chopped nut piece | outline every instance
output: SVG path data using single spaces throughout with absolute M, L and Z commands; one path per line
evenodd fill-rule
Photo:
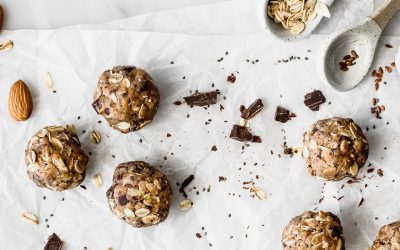
M 101 187 L 103 182 L 100 174 L 97 174 L 93 176 L 93 182 L 96 187 Z
M 186 200 L 181 200 L 183 201 L 179 202 L 178 206 L 180 210 L 185 211 L 189 210 L 192 207 L 193 203 L 190 199 L 184 199 Z
M 13 42 L 10 40 L 5 40 L 7 41 L 0 42 L 0 51 L 4 51 L 9 50 L 12 48 L 13 48 Z
M 257 198 L 261 200 L 265 200 L 267 199 L 267 195 L 266 194 L 261 188 L 257 187 L 252 187 L 250 190 L 250 192 L 254 193 L 254 194 Z
M 22 215 L 23 220 L 25 220 L 25 221 L 33 224 L 37 224 L 35 225 L 39 224 L 39 220 L 37 216 L 34 215 L 27 212 L 24 212 Z
M 50 76 L 49 72 L 46 72 L 44 75 L 44 83 L 45 83 L 47 88 L 50 89 L 52 89 L 53 85 L 53 81 L 51 75 Z
M 101 141 L 101 135 L 98 131 L 94 130 L 92 132 L 91 130 L 90 137 L 91 141 L 96 144 L 100 143 Z

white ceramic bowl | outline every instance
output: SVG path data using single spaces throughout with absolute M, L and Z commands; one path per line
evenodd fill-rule
M 276 23 L 268 16 L 267 12 L 267 8 L 269 0 L 259 0 L 259 8 L 258 6 L 259 12 L 260 21 L 262 28 L 267 30 L 272 36 L 280 40 L 288 42 L 296 41 L 304 38 L 311 34 L 315 29 L 321 21 L 323 17 L 322 15 L 318 15 L 315 19 L 306 23 L 305 30 L 301 33 L 297 35 L 294 35 L 284 29 L 282 25 Z M 336 0 L 320 0 L 318 1 L 325 4 L 329 7 Z

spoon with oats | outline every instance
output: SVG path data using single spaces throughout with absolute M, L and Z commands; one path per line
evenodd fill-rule
M 356 87 L 364 78 L 367 74 L 371 66 L 379 39 L 384 29 L 392 18 L 400 9 L 400 0 L 387 0 L 384 5 L 371 16 L 364 21 L 354 27 L 348 29 L 334 34 L 328 38 L 324 48 L 322 60 L 318 65 L 322 66 L 321 74 L 324 81 L 328 83 L 334 88 L 339 91 L 347 91 Z
M 289 42 L 299 40 L 311 34 L 321 21 L 324 16 L 330 18 L 330 13 L 328 8 L 335 0 L 260 0 L 260 8 L 261 12 L 260 15 L 263 28 L 266 28 L 272 36 L 280 40 Z

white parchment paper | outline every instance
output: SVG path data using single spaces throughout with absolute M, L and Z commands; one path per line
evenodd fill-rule
M 372 241 L 380 226 L 400 218 L 398 213 L 399 139 L 399 75 L 395 72 L 384 76 L 384 83 L 377 93 L 369 76 L 356 90 L 341 94 L 320 83 L 315 64 L 324 35 L 316 35 L 295 44 L 277 43 L 264 35 L 212 36 L 195 36 L 161 33 L 118 31 L 59 30 L 55 31 L 15 31 L 2 33 L 2 38 L 14 40 L 15 46 L 11 51 L 1 53 L 0 62 L 0 191 L 0 242 L 8 249 L 42 249 L 49 234 L 56 232 L 65 243 L 65 249 L 154 249 L 280 249 L 281 231 L 291 218 L 307 210 L 320 209 L 328 210 L 340 216 L 345 233 L 347 249 L 365 249 Z M 359 183 L 349 184 L 345 181 L 325 183 L 310 177 L 302 160 L 298 157 L 290 158 L 282 155 L 282 144 L 286 141 L 290 146 L 301 142 L 303 133 L 313 121 L 333 116 L 351 117 L 365 130 L 371 146 L 368 164 L 375 170 L 370 174 L 367 166 L 361 170 Z M 111 129 L 91 107 L 92 96 L 99 74 L 106 69 L 123 64 L 132 64 L 146 69 L 159 84 L 162 100 L 160 108 L 153 123 L 140 132 L 123 135 Z M 135 229 L 120 221 L 109 210 L 105 194 L 110 185 L 113 171 L 117 164 L 128 160 L 144 160 L 156 166 L 169 176 L 175 194 L 169 218 L 159 226 L 141 229 Z M 24 149 L 31 136 L 44 125 L 75 123 L 85 151 L 91 154 L 87 178 L 83 184 L 87 189 L 78 188 L 60 193 L 38 188 L 27 178 L 24 162 Z M 253 133 L 261 136 L 264 143 L 242 148 L 243 144 L 228 138 L 232 125 L 239 122 L 239 105 L 248 105 L 257 98 L 261 98 L 267 107 L 250 123 Z M 26 122 L 15 123 L 7 113 L 7 97 L 10 86 L 18 79 L 24 80 L 30 87 L 34 100 L 33 116 Z M 206 109 L 172 105 L 193 90 L 206 91 L 218 88 L 221 92 L 218 104 Z M 396 50 L 384 48 L 385 42 L 400 47 L 400 37 L 384 37 L 379 46 L 374 67 L 388 65 L 394 61 Z M 184 198 L 178 192 L 175 182 L 181 182 L 190 174 L 195 174 L 195 181 L 187 188 L 195 206 L 185 213 L 177 209 L 177 203 Z M 328 100 L 318 112 L 311 112 L 303 103 L 304 94 L 315 89 L 321 89 Z M 276 105 L 284 106 L 299 116 L 285 124 L 273 121 Z M 243 183 L 250 181 L 268 193 L 268 199 L 264 201 L 253 199 Z M 372 97 L 377 97 L 386 107 L 382 120 L 374 119 L 369 109 Z M 28 224 L 19 218 L 25 210 L 37 215 L 41 218 L 38 226 Z M 104 140 L 96 146 L 90 142 L 89 132 L 93 129 L 100 130 Z M 46 88 L 42 77 L 47 70 L 54 79 L 54 93 Z M 98 173 L 102 175 L 104 184 L 99 190 L 91 182 L 92 176 Z M 298 55 L 302 59 L 283 64 L 276 61 Z M 231 73 L 237 74 L 237 81 L 232 85 L 225 79 Z M 384 177 L 377 176 L 376 169 L 383 169 Z M 227 180 L 219 183 L 219 176 L 225 176 Z M 215 152 L 210 152 L 213 145 L 219 149 Z
M 260 21 L 264 16 L 260 17 L 262 12 L 258 11 L 264 0 L 231 0 L 226 1 L 181 9 L 167 10 L 148 13 L 123 20 L 113 21 L 99 25 L 84 24 L 67 27 L 67 29 L 96 29 L 148 31 L 155 32 L 182 33 L 196 35 L 233 35 L 266 34 L 264 23 Z M 374 4 L 372 0 L 335 0 L 330 9 L 331 15 L 330 19 L 324 18 L 321 23 L 314 32 L 316 34 L 330 34 L 334 32 L 348 27 L 357 23 L 373 13 L 374 9 Z
M 116 249 L 208 249 L 211 242 L 213 249 L 280 249 L 280 233 L 290 218 L 306 210 L 325 209 L 334 212 L 342 219 L 348 249 L 363 249 L 369 244 L 380 226 L 398 218 L 397 178 L 400 172 L 397 166 L 399 146 L 399 105 L 397 94 L 400 89 L 398 73 L 387 74 L 384 79 L 387 83 L 376 93 L 371 78 L 352 92 L 339 93 L 321 84 L 315 71 L 316 45 L 321 44 L 324 36 L 314 36 L 295 45 L 270 42 L 264 36 L 210 37 L 147 33 L 100 31 L 19 31 L 5 33 L 4 37 L 12 37 L 15 42 L 14 50 L 3 53 L 0 62 L 0 87 L 1 165 L 0 172 L 1 194 L 0 241 L 10 249 L 40 249 L 50 233 L 55 232 L 66 242 L 66 249 L 105 249 L 110 246 Z M 310 177 L 301 159 L 282 156 L 282 145 L 285 140 L 290 145 L 300 142 L 304 131 L 314 120 L 336 115 L 352 117 L 364 128 L 369 127 L 367 134 L 371 147 L 369 162 L 375 169 L 382 168 L 384 177 L 378 177 L 375 171 L 369 175 L 364 167 L 359 176 L 367 176 L 359 183 L 348 185 L 346 181 L 325 183 Z M 132 64 L 147 69 L 159 84 L 162 98 L 160 109 L 153 123 L 140 132 L 123 135 L 111 129 L 91 108 L 92 95 L 98 76 L 103 70 L 119 64 Z M 110 213 L 104 192 L 110 186 L 113 170 L 117 164 L 129 160 L 146 160 L 166 173 L 174 186 L 175 196 L 170 216 L 167 221 L 155 227 L 136 230 L 117 219 Z M 87 179 L 83 184 L 87 187 L 59 193 L 38 188 L 28 179 L 24 164 L 24 148 L 33 133 L 45 125 L 75 123 L 85 151 L 92 153 Z M 251 122 L 252 131 L 263 138 L 263 144 L 253 144 L 242 151 L 242 143 L 227 138 L 232 125 L 238 122 L 240 104 L 248 105 L 257 98 L 262 98 L 267 108 Z M 30 86 L 34 99 L 34 115 L 26 122 L 13 122 L 7 112 L 7 91 L 16 79 L 22 79 Z M 172 103 L 195 90 L 205 91 L 218 88 L 221 92 L 218 104 L 207 109 L 173 105 Z M 188 212 L 180 212 L 175 206 L 182 198 L 174 183 L 183 181 L 191 173 L 196 177 L 189 189 L 196 186 L 199 196 L 192 190 L 189 194 L 195 206 Z M 304 94 L 314 88 L 322 90 L 331 104 L 323 104 L 319 112 L 311 112 L 302 104 Z M 396 46 L 400 45 L 400 38 L 385 37 L 379 48 L 375 65 L 386 65 L 394 60 L 395 50 L 382 48 L 382 44 L 389 42 Z M 268 193 L 268 200 L 262 201 L 250 198 L 242 183 L 251 180 Z M 273 117 L 276 105 L 283 105 L 299 116 L 286 124 L 275 122 Z M 370 99 L 377 96 L 386 107 L 382 120 L 377 120 L 369 113 Z M 19 217 L 25 210 L 40 216 L 40 224 L 36 226 L 24 223 Z M 92 128 L 101 131 L 104 140 L 98 145 L 90 143 L 88 133 Z M 54 93 L 46 89 L 41 76 L 48 70 L 54 79 Z M 99 190 L 89 181 L 95 173 L 101 173 L 105 184 Z M 277 60 L 294 55 L 309 58 L 278 65 Z M 234 71 L 237 76 L 236 84 L 228 84 L 225 77 Z M 227 178 L 226 182 L 219 182 L 219 175 Z M 362 206 L 357 207 L 362 197 L 366 200 Z M 218 152 L 210 152 L 213 145 L 217 146 Z M 195 233 L 201 233 L 202 239 L 197 239 Z M 253 64 L 245 59 L 260 61 Z M 221 113 L 219 103 L 225 108 Z M 210 192 L 202 192 L 210 186 Z M 324 196 L 322 203 L 317 202 Z M 339 201 L 335 197 L 344 197 Z

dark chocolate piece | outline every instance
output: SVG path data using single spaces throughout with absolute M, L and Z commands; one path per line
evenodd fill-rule
M 185 189 L 194 179 L 194 175 L 191 175 L 185 179 L 182 183 L 179 189 L 179 192 L 183 194 L 186 199 L 188 197 L 185 191 Z
M 285 123 L 290 120 L 292 120 L 290 119 L 297 116 L 295 114 L 290 112 L 289 110 L 282 107 L 278 105 L 276 111 L 274 120 L 280 122 Z
M 318 111 L 321 104 L 325 103 L 326 99 L 320 90 L 313 90 L 315 91 L 306 94 L 305 97 L 304 104 L 308 107 L 313 111 Z
M 230 138 L 243 142 L 248 142 L 261 143 L 262 141 L 262 140 L 260 136 L 256 136 L 249 132 L 249 131 L 247 128 L 247 127 L 236 125 L 234 125 L 232 129 L 230 134 Z
M 235 83 L 236 79 L 236 77 L 233 73 L 227 77 L 227 81 L 231 83 Z
M 253 135 L 253 137 L 252 142 L 255 143 L 262 143 L 262 140 L 260 136 L 257 136 Z
M 253 140 L 253 136 L 248 130 L 246 127 L 237 125 L 234 125 L 232 129 L 230 134 L 230 138 L 240 141 L 244 142 L 248 142 Z
M 292 148 L 285 147 L 284 150 L 284 154 L 289 155 L 293 155 L 294 153 Z
M 44 250 L 61 250 L 63 245 L 63 243 L 58 236 L 54 233 L 50 236 L 49 236 L 48 240 L 45 246 L 44 245 Z
M 184 97 L 184 99 L 187 105 L 192 106 L 205 106 L 215 104 L 217 103 L 217 98 L 218 92 L 216 91 L 213 91 L 209 92 L 201 93 L 197 92 L 190 96 Z
M 182 103 L 182 102 L 178 100 L 173 103 L 173 104 L 178 106 L 179 105 L 183 104 Z
M 242 113 L 241 117 L 246 120 L 250 120 L 251 119 L 261 111 L 264 106 L 263 103 L 261 99 L 258 99 L 252 103 L 248 108 L 243 110 L 243 109 L 241 106 Z

